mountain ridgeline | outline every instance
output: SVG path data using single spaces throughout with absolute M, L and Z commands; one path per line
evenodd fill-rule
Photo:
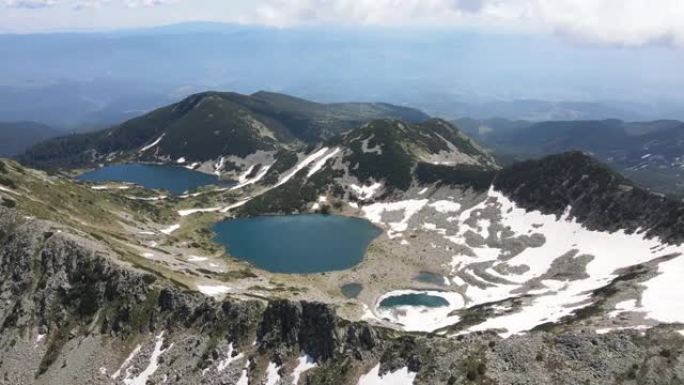
M 514 121 L 503 119 L 476 120 L 472 119 L 459 119 L 454 123 L 470 136 L 495 152 L 507 162 L 577 150 L 590 153 L 600 160 L 641 184 L 659 192 L 684 195 L 684 123 L 673 120 L 663 120 L 648 122 L 625 122 L 618 120 L 570 121 L 552 121 L 542 122 Z
M 225 155 L 243 157 L 258 151 L 271 151 L 286 146 L 318 142 L 332 137 L 374 119 L 393 118 L 414 122 L 426 121 L 429 117 L 418 110 L 378 103 L 352 103 L 320 104 L 281 94 L 259 92 L 249 96 L 234 93 L 206 92 L 190 96 L 175 104 L 161 108 L 117 126 L 99 132 L 62 137 L 34 146 L 19 158 L 25 163 L 40 168 L 73 167 L 87 166 L 107 160 L 137 159 L 142 160 L 176 159 L 183 158 L 189 162 L 213 160 Z

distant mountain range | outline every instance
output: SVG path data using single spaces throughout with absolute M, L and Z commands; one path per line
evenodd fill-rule
M 42 141 L 65 134 L 64 132 L 42 124 L 33 122 L 0 122 L 0 157 L 12 157 L 22 153 L 32 146 Z
M 605 163 L 638 182 L 656 191 L 667 193 L 684 194 L 684 123 L 673 120 L 666 120 L 647 122 L 625 122 L 617 120 L 571 121 L 550 121 L 546 122 L 514 121 L 503 119 L 458 119 L 455 124 L 476 140 L 495 152 L 503 162 L 548 155 L 573 150 L 581 150 L 592 154 Z
M 653 51 L 653 59 L 644 64 L 634 52 L 606 48 L 606 61 L 615 64 L 598 69 L 593 51 L 576 46 L 560 47 L 554 41 L 528 36 L 485 35 L 459 30 L 449 31 L 295 28 L 280 29 L 215 23 L 175 25 L 159 28 L 119 31 L 19 35 L 0 35 L 0 49 L 4 59 L 0 65 L 0 121 L 32 120 L 57 127 L 106 126 L 119 123 L 172 102 L 186 95 L 208 89 L 228 89 L 243 93 L 268 90 L 326 102 L 355 101 L 381 101 L 419 108 L 432 115 L 450 119 L 463 117 L 484 118 L 498 117 L 533 120 L 580 120 L 614 118 L 625 120 L 684 119 L 677 65 L 681 61 L 674 50 Z M 638 77 L 642 73 L 661 73 L 657 78 Z M 492 58 L 492 53 L 508 62 L 503 71 L 500 60 Z M 625 94 L 638 100 L 624 101 Z M 589 75 L 577 67 L 590 69 Z

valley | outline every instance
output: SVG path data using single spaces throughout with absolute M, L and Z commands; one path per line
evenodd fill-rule
M 643 189 L 582 152 L 569 152 L 501 167 L 494 157 L 451 124 L 438 118 L 410 122 L 395 118 L 374 119 L 334 134 L 330 128 L 297 133 L 261 109 L 258 114 L 239 106 L 240 125 L 217 130 L 215 125 L 192 125 L 196 131 L 172 131 L 202 104 L 224 111 L 233 105 L 213 94 L 204 93 L 99 133 L 60 138 L 30 150 L 19 160 L 34 165 L 70 165 L 41 171 L 5 159 L 0 165 L 4 250 L 3 261 L 21 260 L 20 264 L 3 264 L 5 298 L 17 298 L 0 307 L 6 332 L 0 342 L 14 353 L 0 365 L 12 382 L 24 378 L 13 362 L 24 353 L 36 359 L 35 383 L 69 383 L 66 368 L 79 367 L 79 383 L 177 383 L 278 384 L 365 384 L 392 378 L 393 384 L 508 383 L 529 377 L 528 364 L 539 378 L 566 376 L 580 381 L 596 374 L 590 369 L 609 354 L 627 354 L 631 359 L 614 361 L 595 384 L 620 376 L 637 376 L 646 382 L 677 378 L 684 331 L 684 314 L 678 310 L 677 278 L 684 267 L 684 203 Z M 229 135 L 216 142 L 244 140 L 254 147 L 204 149 L 203 145 L 180 146 L 204 135 Z M 576 359 L 577 349 L 595 349 L 590 359 Z M 164 122 L 140 136 L 147 121 Z M 73 177 L 93 168 L 97 178 Z M 676 358 L 656 360 L 665 348 Z M 645 365 L 654 369 L 636 373 L 631 365 Z M 186 173 L 201 183 L 182 184 Z M 572 364 L 548 370 L 558 359 Z M 22 241 L 38 250 L 26 255 Z

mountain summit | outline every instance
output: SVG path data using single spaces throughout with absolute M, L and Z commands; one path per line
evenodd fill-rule
M 413 122 L 420 122 L 428 119 L 427 115 L 417 110 L 380 103 L 343 103 L 323 104 L 276 93 L 260 92 L 250 95 L 220 92 L 206 92 L 190 96 L 179 102 L 159 109 L 106 130 L 92 133 L 62 137 L 34 146 L 19 158 L 25 163 L 43 168 L 88 166 L 105 161 L 124 160 L 160 160 L 175 161 L 181 158 L 188 162 L 202 162 L 222 156 L 236 156 L 241 158 L 259 151 L 270 151 L 286 146 L 316 142 L 326 139 L 374 119 L 395 118 Z

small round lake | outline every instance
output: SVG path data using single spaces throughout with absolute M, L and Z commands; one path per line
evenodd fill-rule
M 311 215 L 269 216 L 234 219 L 220 222 L 215 225 L 216 240 L 223 244 L 232 256 L 249 262 L 259 268 L 276 273 L 316 273 L 348 269 L 361 262 L 368 247 L 374 238 L 381 234 L 381 230 L 374 226 L 366 220 L 339 216 L 309 214 Z
M 150 189 L 163 189 L 177 195 L 197 188 L 202 186 L 214 184 L 227 185 L 233 184 L 231 182 L 221 181 L 217 176 L 203 173 L 178 166 L 162 165 L 136 164 L 120 164 L 116 165 L 110 165 L 79 175 L 76 179 L 82 181 L 101 183 L 106 182 L 123 182 L 134 183 Z
M 384 308 L 390 308 L 404 306 L 418 306 L 434 308 L 450 306 L 450 304 L 447 300 L 439 296 L 430 295 L 426 293 L 411 293 L 405 294 L 387 297 L 380 302 L 379 307 Z

